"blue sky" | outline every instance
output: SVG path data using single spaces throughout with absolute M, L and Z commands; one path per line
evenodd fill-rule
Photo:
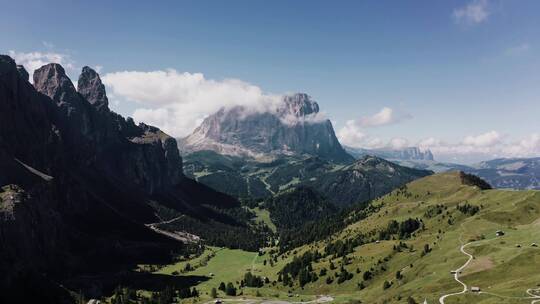
M 176 136 L 186 135 L 206 115 L 222 103 L 255 103 L 286 92 L 306 92 L 319 102 L 321 108 L 332 121 L 342 142 L 359 147 L 371 147 L 419 145 L 433 150 L 437 158 L 450 161 L 469 162 L 501 156 L 532 156 L 540 154 L 540 1 L 467 0 L 460 1 L 139 1 L 23 1 L 8 1 L 0 12 L 0 52 L 11 54 L 23 64 L 33 66 L 52 60 L 62 62 L 75 81 L 82 66 L 88 65 L 99 68 L 108 86 L 112 108 L 122 114 L 155 124 Z

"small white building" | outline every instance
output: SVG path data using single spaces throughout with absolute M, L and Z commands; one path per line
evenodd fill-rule
M 474 292 L 480 292 L 480 287 L 474 286 L 472 288 L 471 286 L 471 291 Z

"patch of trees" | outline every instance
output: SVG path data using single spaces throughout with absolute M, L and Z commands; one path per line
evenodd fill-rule
M 231 296 L 236 296 L 237 292 L 237 290 L 233 283 L 232 282 L 228 282 L 226 285 L 224 282 L 221 282 L 218 288 L 219 290 L 223 291 L 226 295 Z
M 464 214 L 472 216 L 479 212 L 480 208 L 479 206 L 469 204 L 469 203 L 462 204 L 464 205 L 458 204 L 456 207 L 457 210 Z
M 150 297 L 146 297 L 142 296 L 138 297 L 135 291 L 131 289 L 127 288 L 117 288 L 114 293 L 111 304 L 130 304 L 134 303 L 151 304 L 167 304 L 176 303 L 176 298 L 184 299 L 188 298 L 199 297 L 199 291 L 195 288 L 184 287 L 176 290 L 171 286 L 166 286 L 165 289 L 160 292 L 153 292 Z
M 264 204 L 264 208 L 268 209 L 272 220 L 279 230 L 295 229 L 303 225 L 308 222 L 316 221 L 326 217 L 331 214 L 335 214 L 338 210 L 337 207 L 330 203 L 323 197 L 310 188 L 301 186 L 269 199 Z
M 427 254 L 432 251 L 432 248 L 430 248 L 429 244 L 425 244 L 422 251 L 421 255 L 422 257 L 426 255 Z
M 337 276 L 337 283 L 340 284 L 344 282 L 353 278 L 354 274 L 347 271 L 343 265 L 342 265 L 340 269 L 339 275 L 338 273 Z
M 412 246 L 410 247 L 405 243 L 400 241 L 398 244 L 393 246 L 393 250 L 396 252 L 401 252 L 405 249 L 409 249 L 412 250 Z
M 427 218 L 432 218 L 443 213 L 443 211 L 447 209 L 447 206 L 445 206 L 441 204 L 437 204 L 428 207 L 424 215 Z
M 264 285 L 264 281 L 262 277 L 255 275 L 254 276 L 251 272 L 247 272 L 244 276 L 244 278 L 242 282 L 244 286 L 250 287 L 254 287 L 259 288 L 263 286 Z
M 402 222 L 398 222 L 392 219 L 388 224 L 387 227 L 379 232 L 379 239 L 388 240 L 395 236 L 396 234 L 399 239 L 404 239 L 409 238 L 412 233 L 420 228 L 422 224 L 420 220 L 410 218 Z
M 326 245 L 324 251 L 326 256 L 332 255 L 335 258 L 344 257 L 348 254 L 353 252 L 355 247 L 363 244 L 363 239 L 358 237 L 354 239 L 339 240 L 330 243 Z
M 313 271 L 312 264 L 314 262 L 318 262 L 322 255 L 317 251 L 312 252 L 308 251 L 300 257 L 295 256 L 291 262 L 287 263 L 279 273 L 278 282 L 281 278 L 284 286 L 290 286 L 292 282 L 291 280 L 298 280 L 299 285 L 302 287 L 307 283 L 316 281 L 318 278 L 317 274 Z
M 324 221 L 320 221 L 308 222 L 296 229 L 284 230 L 280 232 L 280 252 L 282 253 L 297 247 L 327 238 L 329 236 L 343 229 L 350 224 L 357 222 L 380 210 L 383 205 L 373 206 L 369 201 L 355 204 L 343 209 L 339 212 L 324 218 Z
M 253 227 L 249 225 L 230 225 L 214 220 L 202 221 L 188 217 L 184 217 L 181 221 L 177 221 L 164 225 L 158 228 L 170 231 L 184 231 L 201 237 L 208 244 L 221 247 L 226 247 L 234 249 L 241 249 L 249 251 L 256 251 L 265 245 L 269 235 L 272 233 L 266 226 L 262 225 Z
M 481 189 L 481 190 L 485 190 L 492 189 L 492 186 L 484 180 L 477 176 L 472 174 L 468 174 L 461 171 L 460 172 L 460 179 L 463 185 L 475 186 Z

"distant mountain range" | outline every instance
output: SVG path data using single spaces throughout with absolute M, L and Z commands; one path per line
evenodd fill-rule
M 344 146 L 345 150 L 356 158 L 362 157 L 366 155 L 374 155 L 399 164 L 403 166 L 437 172 L 455 171 L 457 170 L 476 175 L 486 180 L 495 188 L 530 189 L 540 189 L 540 158 L 503 158 L 486 161 L 471 165 L 466 165 L 451 163 L 445 163 L 436 161 L 431 151 L 427 150 L 422 151 L 417 147 L 409 147 L 401 149 L 369 149 L 355 148 Z
M 320 157 L 324 159 L 342 163 L 352 161 L 353 157 L 346 152 L 338 141 L 331 123 L 328 119 L 320 118 L 319 105 L 306 94 L 300 93 L 282 97 L 282 103 L 273 109 L 262 112 L 240 106 L 220 110 L 216 113 L 206 118 L 202 123 L 191 135 L 179 140 L 179 146 L 183 155 L 198 151 L 209 150 L 225 155 L 250 157 L 259 160 L 268 160 L 283 156 L 307 154 Z
M 386 149 L 384 148 L 374 149 L 354 148 L 352 147 L 344 146 L 345 150 L 350 154 L 356 158 L 359 158 L 366 155 L 371 155 L 383 158 L 389 160 L 422 160 L 433 161 L 434 159 L 432 152 L 429 150 L 422 151 L 417 147 L 408 147 L 401 149 Z
M 436 172 L 461 171 L 479 176 L 496 188 L 525 189 L 540 189 L 540 158 L 503 158 L 486 161 L 471 165 L 465 165 L 459 164 L 438 162 L 434 160 L 424 160 L 390 159 L 390 160 L 403 166 L 419 169 L 428 170 Z

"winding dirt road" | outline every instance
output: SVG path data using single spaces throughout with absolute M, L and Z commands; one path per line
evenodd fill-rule
M 452 293 L 446 294 L 442 296 L 438 299 L 440 304 L 444 304 L 444 300 L 448 297 L 452 296 L 466 293 L 468 289 L 466 284 L 462 281 L 459 279 L 459 275 L 462 270 L 467 267 L 470 262 L 472 261 L 473 257 L 474 256 L 470 254 L 465 251 L 464 248 L 473 242 L 470 242 L 465 244 L 460 247 L 460 251 L 464 254 L 468 256 L 468 260 L 459 268 L 455 270 L 454 276 L 454 280 L 461 284 L 463 286 L 463 290 L 459 292 Z
M 158 225 L 165 224 L 169 224 L 182 218 L 185 215 L 181 215 L 172 219 L 155 223 L 147 224 L 145 226 L 160 234 L 164 235 L 170 238 L 174 239 L 183 243 L 195 243 L 200 241 L 200 237 L 183 231 L 175 231 L 173 232 L 164 230 L 157 227 Z

